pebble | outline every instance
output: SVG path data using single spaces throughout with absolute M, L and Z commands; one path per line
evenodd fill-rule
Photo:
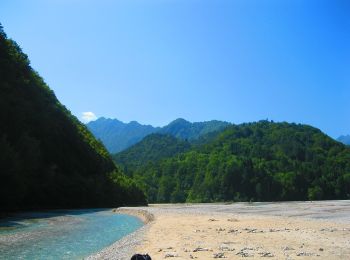
M 312 253 L 304 252 L 300 252 L 295 255 L 300 256 L 312 256 L 315 254 Z
M 165 255 L 165 259 L 166 258 L 178 257 L 178 254 L 174 253 L 168 253 Z
M 207 248 L 198 247 L 194 249 L 193 252 L 208 251 L 213 251 L 211 249 Z
M 274 257 L 274 255 L 270 252 L 261 252 L 258 254 L 262 256 L 260 257 Z
M 222 244 L 219 248 L 219 250 L 224 251 L 233 251 L 236 249 L 232 248 L 228 247 L 228 246 L 223 244 L 223 246 Z
M 218 253 L 214 253 L 213 255 L 213 258 L 225 258 L 227 257 L 223 254 L 225 253 L 220 253 L 222 252 Z
M 252 257 L 255 255 L 253 254 L 252 254 L 249 252 L 246 251 L 251 251 L 255 249 L 249 247 L 245 247 L 243 248 L 237 253 L 236 254 L 236 255 L 240 255 L 242 257 Z

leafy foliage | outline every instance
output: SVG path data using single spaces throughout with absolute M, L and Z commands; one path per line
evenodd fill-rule
M 127 169 L 129 175 L 135 177 L 146 193 L 150 202 L 203 202 L 226 201 L 261 201 L 335 199 L 350 199 L 350 149 L 344 145 L 335 141 L 317 129 L 306 125 L 260 121 L 261 122 L 230 126 L 220 133 L 207 139 L 208 143 L 192 147 L 189 151 L 152 163 L 142 164 L 135 168 Z M 120 162 L 126 165 L 134 164 L 133 160 L 139 157 L 135 154 Z
M 113 158 L 119 165 L 123 165 L 125 172 L 129 172 L 137 169 L 149 163 L 153 163 L 158 162 L 163 159 L 171 157 L 175 155 L 186 151 L 190 149 L 191 145 L 186 141 L 181 140 L 169 135 L 151 134 L 143 139 L 142 141 L 124 151 L 114 155 Z
M 123 175 L 116 167 L 102 144 L 94 138 L 87 128 L 76 119 L 58 100 L 40 76 L 30 67 L 28 58 L 14 41 L 8 39 L 1 26 L 0 31 L 0 176 L 0 211 L 41 208 L 102 207 L 145 203 L 145 197 L 133 181 Z
M 190 141 L 195 140 L 209 133 L 221 130 L 231 124 L 226 122 L 214 120 L 205 122 L 196 122 L 192 123 L 180 118 L 175 120 L 166 126 L 165 126 L 159 130 L 159 133 L 164 134 L 168 134 L 181 139 Z

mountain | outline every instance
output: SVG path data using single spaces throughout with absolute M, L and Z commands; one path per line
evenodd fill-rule
M 150 163 L 154 163 L 158 162 L 163 159 L 171 157 L 175 155 L 189 150 L 191 146 L 189 142 L 176 138 L 170 135 L 155 134 L 151 134 L 146 136 L 142 141 L 123 151 L 114 155 L 113 154 L 113 159 L 120 165 L 124 166 L 124 170 L 127 171 L 139 169 L 141 167 Z
M 159 130 L 158 133 L 164 134 L 168 134 L 181 139 L 186 140 L 195 140 L 202 136 L 212 132 L 218 131 L 230 125 L 230 123 L 221 121 L 214 120 L 205 122 L 196 122 L 192 123 L 180 118 L 173 121 Z
M 88 129 L 94 134 L 96 138 L 100 139 L 110 153 L 116 153 L 125 149 L 142 140 L 146 136 L 157 131 L 158 128 L 148 125 L 142 125 L 135 121 L 128 123 L 124 123 L 116 119 L 109 119 L 102 117 L 94 121 L 92 121 L 87 124 Z
M 139 142 L 146 136 L 152 133 L 158 133 L 173 136 L 185 140 L 193 141 L 208 133 L 220 130 L 229 125 L 229 123 L 215 120 L 206 122 L 198 122 L 192 123 L 182 119 L 177 119 L 165 126 L 161 128 L 148 125 L 142 125 L 135 121 L 128 123 L 124 123 L 116 119 L 107 119 L 102 117 L 94 121 L 89 122 L 87 125 L 88 129 L 95 135 L 95 137 L 101 140 L 110 153 L 116 153 L 122 151 Z
M 85 126 L 78 121 L 58 100 L 40 76 L 30 67 L 28 58 L 16 43 L 8 39 L 0 24 L 0 169 L 0 211 L 6 211 L 51 208 L 113 207 L 128 204 L 146 204 L 144 195 L 132 180 L 123 175 L 117 168 L 102 144 L 95 139 Z
M 331 199 L 350 199 L 350 148 L 334 140 L 315 128 L 305 125 L 286 123 L 275 123 L 267 121 L 258 121 L 260 122 L 230 126 L 208 139 L 208 142 L 197 145 L 192 145 L 190 149 L 182 153 L 177 153 L 173 156 L 151 163 L 139 164 L 136 168 L 126 169 L 128 175 L 133 176 L 140 184 L 147 195 L 150 202 L 204 202 L 227 201 L 269 201 Z M 125 161 L 119 161 L 125 165 L 134 165 L 139 157 L 136 153 L 131 156 L 124 157 Z M 136 151 L 141 155 L 152 148 L 145 147 Z
M 347 145 L 350 145 L 350 135 L 343 135 L 338 138 L 337 139 L 338 141 L 343 143 Z

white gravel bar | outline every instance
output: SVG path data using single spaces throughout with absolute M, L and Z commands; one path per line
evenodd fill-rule
M 252 216 L 268 216 L 275 217 L 298 218 L 316 221 L 331 221 L 337 223 L 350 224 L 350 200 L 340 200 L 336 201 L 318 201 L 296 202 L 269 202 L 241 203 L 225 203 L 191 204 L 154 204 L 147 207 L 125 207 L 115 210 L 116 214 L 120 213 L 134 215 L 139 217 L 146 223 L 142 228 L 127 236 L 108 247 L 93 255 L 86 259 L 108 259 L 129 260 L 134 253 L 137 246 L 141 245 L 145 238 L 146 233 L 152 224 L 153 220 L 157 221 L 157 215 L 161 214 L 163 215 L 177 213 L 175 214 L 212 215 L 226 213 L 232 214 L 237 216 L 241 215 Z

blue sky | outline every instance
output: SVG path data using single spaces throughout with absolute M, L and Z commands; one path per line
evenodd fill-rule
M 55 92 L 57 96 L 79 119 L 85 111 L 99 116 L 117 118 L 123 121 L 136 120 L 140 122 L 161 126 L 180 116 L 194 122 L 215 119 L 237 123 L 267 119 L 312 124 L 333 137 L 350 132 L 350 5 L 350 1 L 344 0 L 209 0 L 63 0 L 1 0 L 0 5 L 0 20 L 9 37 L 15 39 L 29 56 L 32 65 Z

